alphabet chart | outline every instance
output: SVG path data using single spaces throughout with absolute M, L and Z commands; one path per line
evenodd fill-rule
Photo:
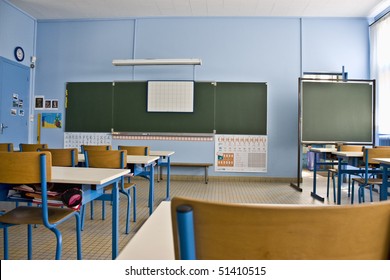
M 267 172 L 267 136 L 261 135 L 215 135 L 215 171 L 228 172 Z
M 64 148 L 78 148 L 79 151 L 81 151 L 81 145 L 111 145 L 112 143 L 112 137 L 111 133 L 80 133 L 78 132 L 74 133 L 70 132 L 66 132 L 65 134 L 64 132 Z

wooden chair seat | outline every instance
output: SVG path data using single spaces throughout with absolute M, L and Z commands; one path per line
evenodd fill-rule
M 42 209 L 39 207 L 35 207 L 21 206 L 11 210 L 0 217 L 0 222 L 5 223 L 22 225 L 23 224 L 43 224 L 42 215 Z M 57 223 L 68 217 L 74 210 L 67 208 L 62 208 L 48 207 L 49 223 Z

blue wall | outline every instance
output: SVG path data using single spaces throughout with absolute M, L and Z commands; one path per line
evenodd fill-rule
M 156 79 L 185 79 L 225 81 L 268 82 L 268 173 L 214 173 L 211 169 L 210 176 L 237 176 L 295 177 L 297 168 L 297 134 L 298 78 L 304 71 L 340 71 L 343 65 L 351 78 L 369 79 L 368 23 L 366 19 L 265 18 L 226 17 L 216 18 L 151 18 L 108 20 L 70 21 L 38 21 L 37 26 L 36 48 L 37 64 L 35 70 L 35 95 L 43 95 L 47 98 L 59 99 L 60 110 L 63 114 L 65 82 L 86 81 L 141 80 Z M 214 142 L 146 141 L 153 149 L 166 150 L 176 150 L 174 161 L 202 161 L 213 162 Z M 202 58 L 203 65 L 194 67 L 190 66 L 169 67 L 165 66 L 147 67 L 114 67 L 111 63 L 113 59 L 133 58 Z M 42 132 L 42 141 L 53 147 L 63 147 L 63 130 L 45 128 Z M 121 141 L 115 140 L 114 145 L 122 145 L 141 144 L 137 141 Z

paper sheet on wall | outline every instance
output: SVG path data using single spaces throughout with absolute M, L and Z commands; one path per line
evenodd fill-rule
M 267 136 L 258 135 L 215 135 L 215 171 L 228 172 L 267 172 Z
M 79 151 L 81 151 L 81 145 L 112 145 L 112 137 L 111 133 L 89 133 L 67 132 L 65 133 L 64 134 L 64 148 L 78 148 Z

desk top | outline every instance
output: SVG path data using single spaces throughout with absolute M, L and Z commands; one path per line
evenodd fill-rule
M 331 153 L 334 154 L 338 156 L 349 157 L 363 157 L 363 152 L 347 151 L 336 151 Z
M 390 164 L 390 158 L 373 158 L 373 160 L 380 162 L 378 163 L 386 164 Z
M 172 229 L 171 216 L 170 202 L 164 200 L 155 210 L 151 216 L 146 221 L 130 241 L 123 249 L 118 256 L 116 260 L 174 260 L 174 246 Z
M 128 155 L 127 158 L 127 163 L 134 164 L 144 164 L 148 165 L 158 160 L 159 158 L 159 156 L 142 156 Z M 84 154 L 79 154 L 78 157 L 78 161 L 81 162 L 85 162 L 85 158 Z
M 337 149 L 333 148 L 310 148 L 309 150 L 313 152 L 328 153 L 338 152 L 337 151 Z
M 156 156 L 167 157 L 171 156 L 176 152 L 172 151 L 150 151 L 149 154 L 151 156 Z
M 74 167 L 60 167 L 52 166 L 52 177 L 50 182 L 55 183 L 83 184 L 101 185 L 125 175 L 131 171 L 128 169 L 118 169 L 96 168 Z

